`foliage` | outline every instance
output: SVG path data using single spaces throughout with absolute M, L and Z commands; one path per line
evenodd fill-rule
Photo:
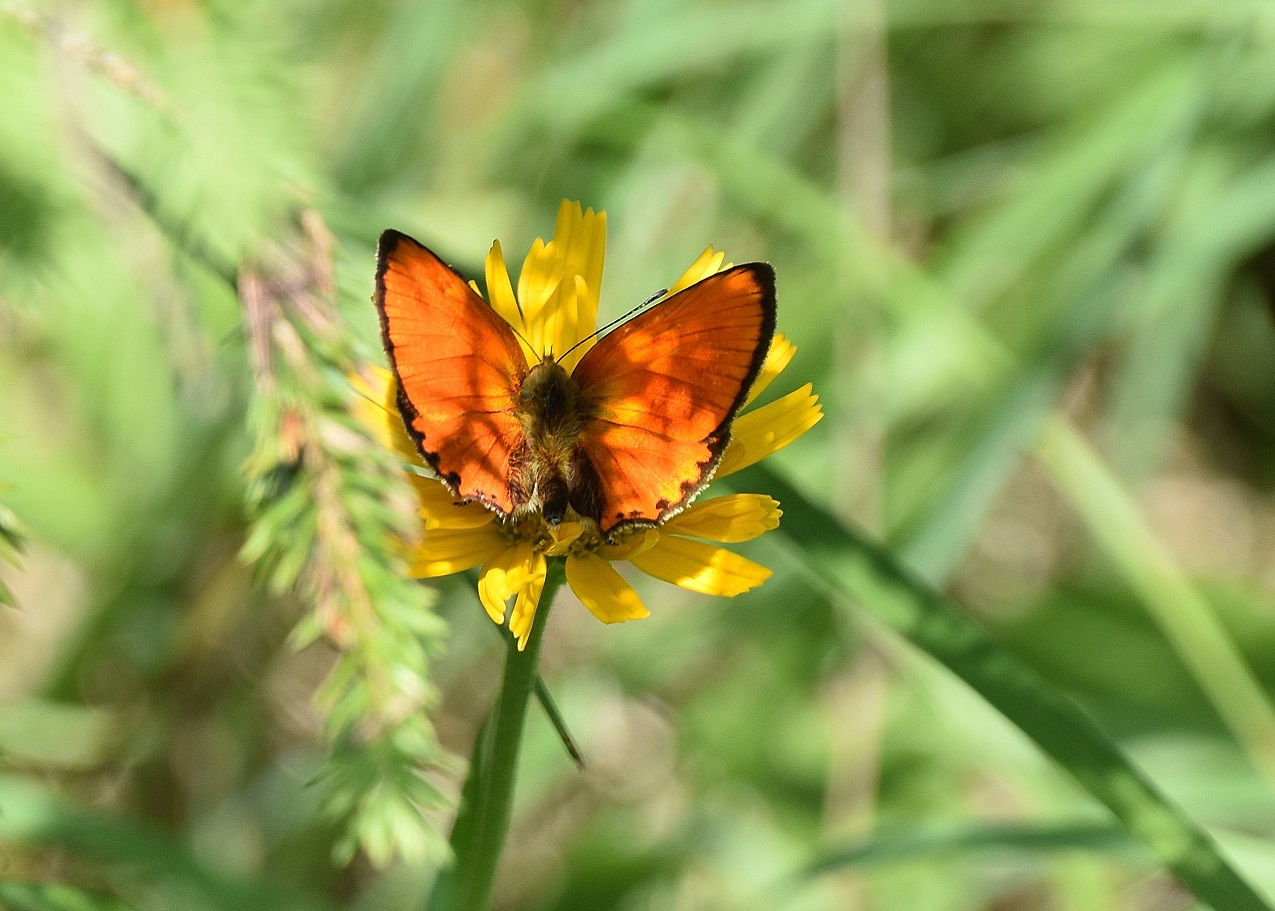
M 443 797 L 422 774 L 442 759 L 427 714 L 436 696 L 430 684 L 430 660 L 443 629 L 424 588 L 409 581 L 401 544 L 417 536 L 414 500 L 397 457 L 357 420 L 356 391 L 347 379 L 359 366 L 332 304 L 331 241 L 314 212 L 301 219 L 308 236 L 301 249 L 271 249 L 265 265 L 247 265 L 240 271 L 239 294 L 245 309 L 246 341 L 254 356 L 256 449 L 246 468 L 251 529 L 241 555 L 259 568 L 276 596 L 298 588 L 310 609 L 292 636 L 298 649 L 325 638 L 339 654 L 319 696 L 335 751 L 327 770 L 328 811 L 346 821 L 350 834 L 336 845 L 336 859 L 347 864 L 361 846 L 376 865 L 383 867 L 399 855 L 415 861 L 444 858 L 447 849 L 422 814 L 443 804 Z
M 15 566 L 20 565 L 18 561 L 23 542 L 23 536 L 16 518 L 11 511 L 0 505 L 0 556 Z M 0 579 L 0 605 L 14 606 L 14 599 L 12 591 Z

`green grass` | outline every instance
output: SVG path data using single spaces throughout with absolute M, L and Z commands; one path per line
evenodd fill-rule
M 813 381 L 829 415 L 812 433 L 732 486 L 775 494 L 786 508 L 781 530 L 741 549 L 777 572 L 761 590 L 723 602 L 634 577 L 652 618 L 605 628 L 564 597 L 545 631 L 541 676 L 585 760 L 579 771 L 539 706 L 530 709 L 508 844 L 492 907 L 514 909 L 1132 909 L 1275 906 L 1275 534 L 1275 259 L 1275 80 L 1270 9 L 1263 2 L 925 0 L 753 2 L 177 2 L 0 5 L 0 605 L 0 695 L 0 905 L 17 909 L 420 908 L 437 872 L 474 737 L 498 686 L 502 653 L 466 577 L 422 589 L 404 582 L 385 536 L 402 522 L 384 455 L 350 442 L 348 367 L 381 358 L 371 297 L 375 238 L 388 226 L 414 234 L 475 278 L 495 237 L 514 267 L 565 197 L 609 213 L 604 318 L 667 286 L 711 242 L 735 261 L 770 260 L 778 274 L 780 327 L 801 350 L 771 396 Z M 241 275 L 273 281 L 300 261 L 326 268 L 304 211 L 332 232 L 331 332 L 286 293 L 269 332 L 243 315 Z M 285 357 L 284 323 L 303 339 L 301 359 Z M 305 459 L 288 447 L 297 413 Z

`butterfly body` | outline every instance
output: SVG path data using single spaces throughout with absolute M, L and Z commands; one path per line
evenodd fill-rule
M 399 405 L 405 425 L 426 460 L 459 499 L 480 501 L 504 517 L 537 514 L 552 526 L 573 515 L 595 522 L 602 534 L 612 539 L 629 527 L 657 525 L 686 506 L 708 483 L 730 439 L 730 424 L 758 373 L 773 336 L 775 320 L 773 270 L 761 263 L 732 267 L 668 297 L 598 340 L 568 372 L 550 353 L 537 353 L 531 365 L 511 327 L 456 274 L 429 250 L 398 231 L 386 231 L 379 244 L 376 300 L 385 347 L 400 386 Z
M 528 371 L 517 390 L 514 411 L 522 430 L 526 446 L 513 461 L 511 486 L 516 509 L 541 513 L 551 525 L 561 524 L 570 506 L 579 516 L 596 519 L 597 504 L 589 495 L 590 485 L 596 481 L 596 474 L 578 445 L 594 410 L 578 384 L 552 357 L 547 357 Z
M 540 448 L 548 452 L 571 448 L 584 430 L 585 423 L 591 415 L 585 396 L 567 372 L 553 358 L 547 357 L 539 364 L 529 370 L 519 387 L 516 399 L 515 411 L 529 445 Z

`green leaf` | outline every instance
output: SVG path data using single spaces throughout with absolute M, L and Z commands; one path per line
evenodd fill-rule
M 1121 751 L 1078 706 L 1017 657 L 998 646 L 951 602 L 915 577 L 886 550 L 844 526 L 771 471 L 757 467 L 738 476 L 738 485 L 769 492 L 782 502 L 785 515 L 782 530 L 796 550 L 805 569 L 839 600 L 850 600 L 936 659 L 978 692 L 1110 810 L 1130 834 L 1145 843 L 1159 862 L 1175 873 L 1196 897 L 1219 911 L 1271 911 L 1272 906 L 1234 870 L 1208 834 L 1160 791 Z
M 566 750 L 579 769 L 583 770 L 585 765 L 583 755 L 577 743 L 567 726 L 566 721 L 542 677 L 537 674 L 535 681 L 535 695 L 546 713 L 554 729 Z
M 0 882 L 0 905 L 11 911 L 128 911 L 128 907 L 112 898 L 82 891 L 65 885 L 46 883 Z

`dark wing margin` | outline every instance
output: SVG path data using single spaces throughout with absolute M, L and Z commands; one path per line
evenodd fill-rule
M 394 230 L 386 230 L 379 240 L 374 302 L 380 319 L 382 340 L 398 386 L 398 405 L 408 432 L 423 457 L 457 496 L 483 503 L 506 515 L 520 504 L 511 479 L 526 447 L 520 423 L 513 414 L 514 397 L 528 366 L 511 328 L 453 269 L 413 238 Z
M 774 270 L 766 263 L 750 263 L 719 272 L 655 305 L 601 339 L 580 361 L 572 373 L 590 404 L 591 417 L 578 444 L 593 471 L 579 471 L 582 480 L 571 500 L 578 513 L 589 507 L 604 533 L 612 534 L 627 527 L 657 524 L 684 508 L 708 484 L 730 440 L 730 426 L 762 368 L 776 327 Z

